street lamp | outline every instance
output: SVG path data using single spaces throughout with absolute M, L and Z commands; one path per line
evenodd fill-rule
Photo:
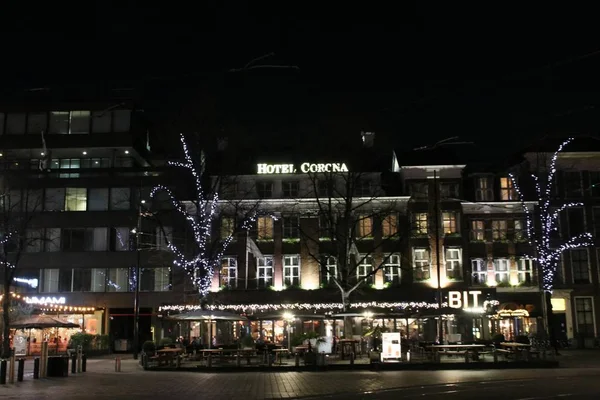
M 146 200 L 141 200 L 138 206 L 138 212 L 137 225 L 134 231 L 136 236 L 136 259 L 135 274 L 134 289 L 135 293 L 134 298 L 134 326 L 133 349 L 133 359 L 138 360 L 139 336 L 139 303 L 140 281 L 140 261 L 141 257 L 140 240 L 141 229 L 142 207 Z

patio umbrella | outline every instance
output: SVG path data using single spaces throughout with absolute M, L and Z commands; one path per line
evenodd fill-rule
M 35 329 L 58 328 L 80 328 L 80 324 L 72 323 L 67 321 L 63 321 L 59 319 L 43 314 L 16 321 L 10 325 L 12 328 L 19 329 Z

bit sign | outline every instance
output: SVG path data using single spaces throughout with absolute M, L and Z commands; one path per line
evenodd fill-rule
M 479 308 L 484 307 L 480 298 L 482 291 L 448 291 L 448 304 L 450 308 L 458 308 L 456 309 L 464 308 Z

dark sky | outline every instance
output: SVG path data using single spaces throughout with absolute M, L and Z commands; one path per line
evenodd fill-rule
M 172 2 L 136 7 L 134 2 L 104 2 L 88 5 L 78 2 L 65 6 L 52 2 L 33 5 L 21 1 L 3 11 L 1 29 L 5 39 L 2 86 L 44 86 L 66 82 L 98 82 L 119 85 L 132 81 L 145 86 L 168 86 L 173 79 L 211 81 L 228 96 L 227 107 L 238 107 L 257 120 L 275 113 L 297 128 L 308 115 L 320 121 L 327 117 L 321 129 L 340 120 L 359 129 L 374 129 L 398 138 L 409 146 L 454 135 L 487 143 L 525 141 L 550 129 L 566 129 L 595 121 L 599 85 L 600 43 L 594 9 L 566 7 L 551 8 L 547 2 L 469 2 L 463 6 L 453 2 L 386 2 L 386 6 L 344 2 L 210 2 Z M 251 60 L 270 53 L 276 54 L 253 65 L 276 65 L 280 68 L 257 68 L 246 72 L 226 72 L 242 68 Z

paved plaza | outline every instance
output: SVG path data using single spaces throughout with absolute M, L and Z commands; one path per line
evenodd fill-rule
M 383 372 L 367 371 L 289 372 L 221 372 L 207 373 L 187 372 L 143 371 L 135 360 L 128 359 L 122 360 L 122 372 L 114 372 L 114 359 L 94 359 L 88 361 L 88 371 L 82 374 L 70 375 L 66 378 L 53 378 L 33 380 L 28 367 L 24 382 L 0 386 L 0 399 L 61 399 L 120 398 L 124 399 L 141 398 L 191 398 L 214 399 L 234 398 L 253 399 L 285 398 L 347 394 L 351 395 L 405 387 L 407 394 L 437 385 L 472 384 L 476 382 L 491 383 L 502 380 L 556 380 L 574 378 L 580 379 L 589 377 L 595 380 L 600 373 L 600 352 L 587 352 L 583 358 L 572 352 L 561 356 L 567 367 L 538 370 L 458 370 L 436 371 L 387 371 Z

